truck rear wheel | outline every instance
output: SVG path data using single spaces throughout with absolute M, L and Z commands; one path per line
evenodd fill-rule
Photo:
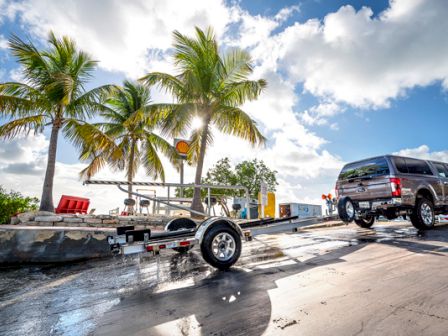
M 357 225 L 362 228 L 371 228 L 373 225 L 375 221 L 375 217 L 373 216 L 369 216 L 365 218 L 356 219 L 354 220 Z
M 419 230 L 428 230 L 433 228 L 435 220 L 434 207 L 433 203 L 429 200 L 423 197 L 418 197 L 414 210 L 410 217 L 412 225 Z
M 339 200 L 338 205 L 338 213 L 341 220 L 346 223 L 349 223 L 353 221 L 355 217 L 355 209 L 354 205 L 352 201 L 349 197 L 343 197 Z
M 241 237 L 237 231 L 225 223 L 221 223 L 214 226 L 212 226 L 205 234 L 201 244 L 201 250 L 204 260 L 212 266 L 221 270 L 226 270 L 236 263 L 240 256 L 241 252 Z

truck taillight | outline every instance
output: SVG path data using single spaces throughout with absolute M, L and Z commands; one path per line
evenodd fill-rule
M 390 183 L 393 197 L 401 197 L 401 192 L 402 188 L 401 179 L 399 178 L 390 178 Z

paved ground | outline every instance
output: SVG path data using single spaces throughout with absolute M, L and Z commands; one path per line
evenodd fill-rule
M 421 234 L 406 223 L 377 224 L 373 230 L 358 229 L 355 225 L 310 230 L 297 233 L 262 236 L 254 242 L 243 244 L 243 256 L 235 268 L 228 272 L 216 272 L 204 263 L 197 250 L 184 256 L 170 253 L 151 259 L 125 259 L 119 258 L 60 267 L 35 267 L 0 272 L 0 335 L 91 335 L 336 335 L 447 335 L 448 326 L 448 226 L 439 226 L 435 230 Z

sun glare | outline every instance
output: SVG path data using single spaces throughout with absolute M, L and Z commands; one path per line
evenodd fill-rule
M 201 118 L 197 116 L 195 116 L 192 120 L 191 127 L 194 129 L 199 129 L 203 124 L 203 122 Z

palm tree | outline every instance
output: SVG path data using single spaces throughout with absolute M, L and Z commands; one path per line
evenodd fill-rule
M 251 80 L 247 77 L 253 72 L 250 55 L 245 51 L 238 49 L 231 50 L 223 54 L 219 53 L 217 41 L 211 28 L 204 31 L 196 27 L 196 38 L 190 38 L 176 31 L 174 33 L 174 62 L 178 71 L 177 75 L 154 72 L 148 74 L 141 79 L 144 83 L 150 86 L 156 84 L 170 93 L 177 99 L 176 103 L 165 105 L 166 113 L 163 131 L 175 136 L 182 133 L 191 123 L 193 117 L 198 116 L 202 121 L 202 126 L 192 132 L 192 141 L 189 159 L 197 163 L 195 178 L 195 184 L 200 184 L 207 145 L 212 142 L 212 125 L 224 133 L 233 135 L 244 139 L 255 145 L 264 143 L 265 139 L 258 129 L 254 120 L 239 107 L 246 101 L 256 99 L 266 85 L 265 79 Z M 199 188 L 195 188 L 192 205 L 192 210 L 203 211 Z
M 105 143 L 102 135 L 97 133 L 86 121 L 88 117 L 92 117 L 96 111 L 102 109 L 98 99 L 106 92 L 110 91 L 112 87 L 107 85 L 86 91 L 84 85 L 91 77 L 97 62 L 84 52 L 77 49 L 75 42 L 67 37 L 58 38 L 51 32 L 48 39 L 49 47 L 45 50 L 38 50 L 31 41 L 26 42 L 14 35 L 9 39 L 9 47 L 22 68 L 23 82 L 9 82 L 0 84 L 0 116 L 8 121 L 0 127 L 0 137 L 6 139 L 12 138 L 21 133 L 42 132 L 46 126 L 51 126 L 51 131 L 46 172 L 44 182 L 40 206 L 41 211 L 54 211 L 53 199 L 52 195 L 56 156 L 59 132 L 69 133 L 77 146 L 84 142 L 78 131 L 90 129 L 89 135 L 90 141 L 96 141 L 99 147 Z
M 104 165 L 109 164 L 114 168 L 120 170 L 125 169 L 128 182 L 132 182 L 140 163 L 145 167 L 147 174 L 156 179 L 165 180 L 165 174 L 161 159 L 158 152 L 162 153 L 174 163 L 178 157 L 172 145 L 155 132 L 160 122 L 161 117 L 159 104 L 151 104 L 150 90 L 145 86 L 125 80 L 123 88 L 117 88 L 105 102 L 107 108 L 101 114 L 105 121 L 94 125 L 103 132 L 107 138 L 116 141 L 116 147 L 108 146 L 104 149 L 97 149 L 94 142 L 92 146 L 86 145 L 80 158 L 91 162 L 80 174 L 89 178 L 97 173 Z M 128 185 L 128 197 L 132 199 L 132 185 Z

